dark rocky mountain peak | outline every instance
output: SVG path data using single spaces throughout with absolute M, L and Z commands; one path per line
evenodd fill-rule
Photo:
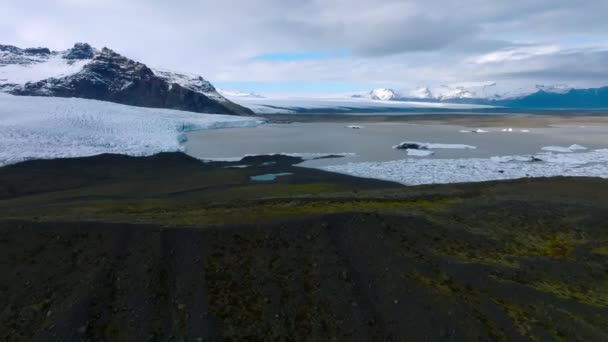
M 73 48 L 69 49 L 64 53 L 63 58 L 69 60 L 81 60 L 90 59 L 94 58 L 95 54 L 95 50 L 92 46 L 87 43 L 76 43 Z
M 99 100 L 143 107 L 164 108 L 206 113 L 253 115 L 252 111 L 228 100 L 218 93 L 210 83 L 200 76 L 164 71 L 155 71 L 144 64 L 128 58 L 106 47 L 99 51 L 85 43 L 76 43 L 74 47 L 64 52 L 51 52 L 44 48 L 23 50 L 12 46 L 0 46 L 0 64 L 43 64 L 53 57 L 65 60 L 66 65 L 73 67 L 73 72 L 65 74 L 60 67 L 57 76 L 23 84 L 13 83 L 7 80 L 0 84 L 0 90 L 16 95 L 67 97 L 74 97 Z
M 42 61 L 46 61 L 52 53 L 48 48 L 30 48 L 22 49 L 14 46 L 8 45 L 0 45 L 0 65 L 18 64 L 25 65 L 35 63 Z
M 27 48 L 23 51 L 27 54 L 34 55 L 50 55 L 51 53 L 51 51 L 47 48 Z

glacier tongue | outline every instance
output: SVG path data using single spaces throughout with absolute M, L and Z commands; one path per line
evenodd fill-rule
M 252 127 L 263 123 L 263 119 L 226 115 L 204 114 L 165 109 L 140 108 L 100 101 L 70 98 L 57 98 L 16 96 L 0 93 L 0 166 L 11 164 L 30 159 L 44 159 L 88 156 L 106 153 L 113 153 L 137 156 L 151 155 L 159 152 L 182 151 L 185 131 L 198 130 L 237 127 Z

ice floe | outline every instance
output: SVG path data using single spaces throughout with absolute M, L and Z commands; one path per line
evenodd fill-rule
M 410 156 L 423 157 L 430 156 L 434 154 L 434 152 L 430 150 L 411 149 L 406 149 L 407 154 Z
M 170 151 L 183 151 L 184 147 L 181 143 L 186 140 L 185 132 L 197 130 L 238 127 L 250 127 L 262 124 L 263 120 L 258 118 L 196 113 L 174 110 L 133 107 L 100 101 L 70 98 L 35 97 L 15 96 L 0 93 L 0 166 L 31 159 L 44 159 L 88 156 L 106 153 L 112 153 L 141 156 Z
M 587 152 L 564 154 L 560 153 L 546 152 L 531 156 L 503 156 L 488 158 L 438 159 L 417 159 L 411 158 L 385 162 L 374 162 L 352 163 L 323 167 L 324 170 L 368 178 L 373 178 L 398 182 L 407 185 L 475 182 L 533 177 L 570 176 L 580 176 L 608 178 L 608 149 L 599 149 Z
M 583 146 L 576 144 L 572 145 L 568 147 L 556 146 L 548 146 L 540 148 L 544 151 L 554 152 L 565 153 L 571 153 L 576 151 L 587 150 L 587 148 Z
M 408 141 L 404 141 L 392 147 L 395 149 L 406 149 L 417 150 L 440 149 L 476 149 L 476 146 L 467 145 L 463 144 L 455 144 L 433 143 L 427 143 Z
M 477 129 L 473 130 L 460 130 L 461 133 L 489 133 L 490 131 L 482 129 Z

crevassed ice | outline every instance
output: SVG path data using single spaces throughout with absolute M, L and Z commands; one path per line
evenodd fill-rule
M 15 96 L 0 93 L 0 166 L 31 159 L 44 159 L 89 156 L 105 153 L 113 153 L 137 156 L 151 155 L 160 152 L 183 151 L 184 147 L 181 143 L 185 140 L 185 131 L 237 127 L 250 127 L 260 125 L 264 121 L 258 118 L 196 113 L 165 109 L 142 108 L 92 100 L 68 98 L 27 97 Z

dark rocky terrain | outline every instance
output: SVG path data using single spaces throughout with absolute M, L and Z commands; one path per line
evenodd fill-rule
M 80 71 L 61 77 L 53 77 L 34 82 L 19 84 L 10 83 L 0 84 L 0 90 L 16 95 L 39 96 L 74 97 L 106 101 L 135 106 L 174 109 L 205 113 L 248 115 L 254 114 L 251 110 L 236 104 L 221 96 L 209 82 L 198 76 L 161 71 L 154 71 L 146 65 L 127 58 L 107 48 L 97 51 L 88 44 L 77 43 L 73 48 L 63 52 L 52 52 L 45 48 L 31 49 L 21 49 L 11 46 L 0 45 L 0 66 L 12 64 L 27 65 L 45 63 L 49 57 L 59 55 L 67 64 L 82 60 L 88 61 Z
M 357 178 L 292 166 L 300 159 L 288 157 L 252 157 L 237 163 L 203 163 L 181 154 L 165 154 L 144 158 L 105 155 L 87 158 L 27 162 L 0 169 L 0 322 L 0 340 L 14 341 L 47 340 L 163 341 L 168 340 L 396 340 L 467 341 L 481 340 L 604 341 L 608 339 L 608 186 L 607 180 L 578 178 L 526 179 L 506 182 L 414 187 Z M 254 182 L 249 178 L 255 174 L 292 173 L 271 182 Z

